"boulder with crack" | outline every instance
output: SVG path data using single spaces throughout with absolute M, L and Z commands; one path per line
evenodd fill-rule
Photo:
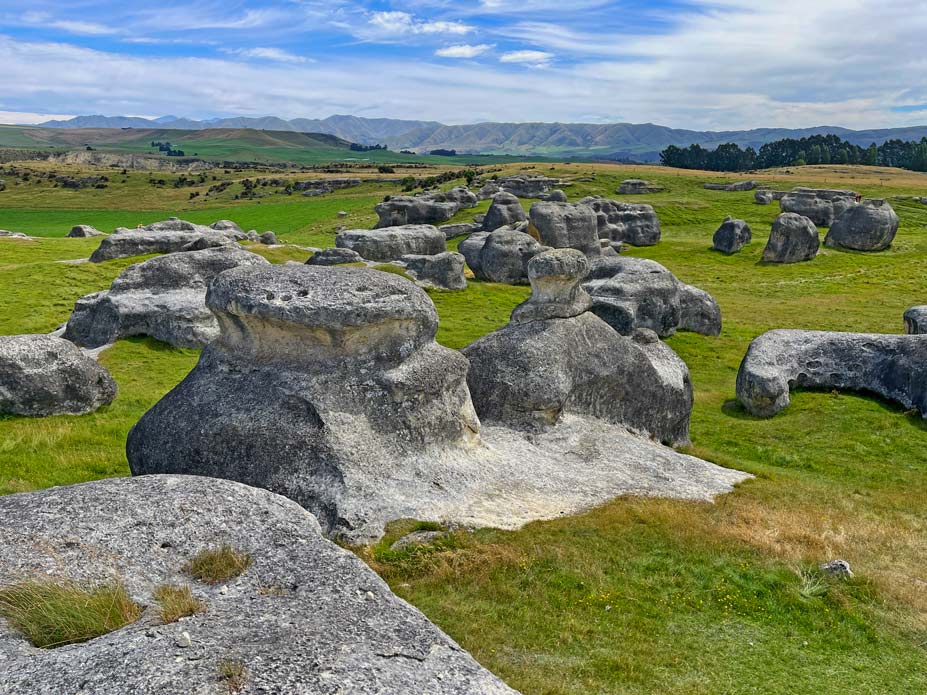
M 574 248 L 591 258 L 602 256 L 601 245 L 599 239 L 597 214 L 589 205 L 554 202 L 538 202 L 531 205 L 529 213 L 530 228 L 537 236 L 542 244 L 554 248 Z
M 927 335 L 895 335 L 796 330 L 772 330 L 753 340 L 740 366 L 736 387 L 738 401 L 752 414 L 762 417 L 771 417 L 790 405 L 790 388 L 835 389 L 872 393 L 918 411 L 927 418 Z
M 783 213 L 795 213 L 808 218 L 817 226 L 829 227 L 844 211 L 856 205 L 856 192 L 849 190 L 815 189 L 800 187 L 796 187 L 790 192 L 782 196 L 780 200 L 780 208 Z
M 899 226 L 899 218 L 889 203 L 881 199 L 866 199 L 862 204 L 849 207 L 835 219 L 824 239 L 824 246 L 859 251 L 881 251 L 891 247 Z
M 651 246 L 660 242 L 661 232 L 659 220 L 652 206 L 645 204 L 622 203 L 596 196 L 581 199 L 580 203 L 590 206 L 596 212 L 599 237 L 618 242 L 624 242 L 634 246 Z
M 96 348 L 130 336 L 146 335 L 178 347 L 193 348 L 203 347 L 219 335 L 219 324 L 204 302 L 209 281 L 224 271 L 241 266 L 265 266 L 270 264 L 263 258 L 236 245 L 159 256 L 128 267 L 113 282 L 110 289 L 88 295 L 78 300 L 66 327 L 63 337 L 83 347 Z
M 429 224 L 411 224 L 399 226 L 380 228 L 372 230 L 358 229 L 341 231 L 336 235 L 335 242 L 337 247 L 355 251 L 366 260 L 377 261 L 386 261 L 397 260 L 404 255 L 436 255 L 446 251 L 446 236 L 435 227 Z

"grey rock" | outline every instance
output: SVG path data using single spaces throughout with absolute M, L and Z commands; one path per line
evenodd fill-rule
M 444 233 L 447 241 L 460 236 L 469 235 L 478 232 L 482 229 L 482 223 L 473 222 L 471 223 L 459 223 L 439 226 L 438 229 Z
M 480 665 L 417 610 L 397 597 L 358 557 L 321 537 L 318 522 L 297 504 L 266 491 L 223 480 L 185 476 L 148 476 L 140 478 L 111 479 L 0 498 L 0 579 L 4 584 L 31 577 L 47 580 L 49 576 L 90 584 L 120 579 L 135 602 L 151 607 L 155 589 L 161 584 L 192 585 L 193 594 L 206 604 L 206 610 L 172 625 L 146 618 L 94 640 L 55 649 L 36 649 L 8 630 L 0 641 L 0 663 L 4 663 L 0 691 L 3 695 L 82 693 L 105 695 L 227 692 L 219 676 L 219 661 L 235 658 L 247 668 L 246 693 L 387 693 L 399 695 L 515 694 L 504 683 Z M 180 569 L 196 553 L 226 543 L 251 556 L 252 565 L 225 589 L 195 582 Z
M 374 206 L 379 219 L 376 225 L 377 229 L 411 225 L 431 225 L 446 222 L 458 211 L 459 205 L 455 202 L 442 202 L 424 197 L 397 196 Z
M 774 201 L 780 201 L 786 194 L 786 192 L 767 189 L 760 189 L 755 192 L 754 197 L 756 203 L 763 205 L 771 204 Z
M 324 266 L 331 266 L 352 263 L 361 263 L 364 259 L 356 251 L 346 248 L 327 248 L 313 254 L 306 262 L 307 265 Z
M 780 198 L 781 212 L 796 213 L 810 219 L 815 225 L 828 227 L 846 210 L 856 205 L 855 199 L 856 193 L 850 190 L 813 189 L 801 187 L 797 187 Z
M 831 561 L 823 563 L 819 566 L 821 570 L 832 577 L 844 579 L 847 578 L 852 578 L 854 574 L 851 569 L 850 565 L 846 560 L 840 559 L 836 559 Z
M 500 192 L 493 197 L 492 202 L 483 220 L 483 230 L 491 231 L 523 221 L 527 220 L 527 216 L 518 199 L 515 195 L 505 192 Z
M 113 282 L 109 290 L 94 293 L 77 300 L 63 337 L 83 347 L 96 348 L 129 336 L 146 335 L 178 347 L 194 348 L 203 347 L 219 335 L 219 326 L 215 317 L 206 307 L 205 300 L 208 282 L 224 271 L 241 266 L 269 266 L 266 260 L 237 246 L 226 246 L 205 250 L 161 256 L 127 267 Z
M 658 218 L 651 205 L 623 203 L 596 197 L 587 197 L 578 202 L 591 206 L 597 215 L 598 237 L 620 242 L 624 242 L 634 246 L 649 246 L 657 244 L 661 237 L 661 230 Z
M 467 266 L 476 274 L 480 266 L 480 254 L 482 250 L 489 232 L 477 232 L 472 234 L 458 244 L 458 252 L 464 256 Z
M 62 414 L 78 415 L 88 413 L 112 402 L 117 394 L 117 387 L 109 372 L 69 341 L 48 335 L 14 335 L 0 337 L 0 413 L 39 417 Z
M 915 408 L 927 418 L 927 336 L 867 334 L 796 330 L 772 330 L 753 340 L 740 366 L 737 378 L 737 398 L 750 413 L 762 417 L 771 417 L 788 406 L 790 388 L 837 389 L 872 393 L 900 404 L 906 408 Z
M 898 230 L 899 218 L 891 206 L 883 199 L 867 199 L 862 204 L 849 207 L 834 220 L 824 240 L 824 246 L 861 251 L 881 251 L 890 247 Z
M 337 217 L 342 218 L 347 217 L 348 213 L 347 212 L 342 210 L 343 211 L 338 211 L 337 216 Z
M 348 230 L 338 233 L 335 241 L 337 247 L 354 250 L 365 259 L 375 261 L 388 261 L 398 259 L 404 255 L 435 255 L 446 251 L 446 236 L 434 226 L 426 224 L 411 224 L 406 225 L 368 230 Z
M 425 194 L 422 196 L 428 199 L 439 202 L 449 202 L 456 203 L 459 209 L 466 209 L 475 207 L 479 204 L 479 199 L 476 194 L 471 191 L 465 186 L 458 186 L 447 191 Z
M 76 225 L 71 229 L 67 235 L 68 238 L 85 238 L 98 236 L 102 236 L 104 233 L 89 225 Z
M 337 178 L 314 179 L 293 182 L 293 190 L 301 192 L 303 196 L 314 197 L 330 193 L 337 190 L 359 186 L 363 183 L 360 178 L 348 178 L 341 177 Z
M 170 253 L 195 250 L 222 245 L 234 244 L 237 239 L 237 232 L 217 229 L 173 218 L 168 220 L 135 229 L 119 228 L 112 234 L 102 239 L 100 246 L 94 251 L 90 258 L 90 262 L 101 262 L 114 259 L 156 253 Z
M 623 195 L 637 195 L 654 193 L 664 191 L 663 187 L 650 184 L 649 182 L 639 179 L 627 179 L 620 183 L 617 193 Z
M 511 315 L 511 323 L 524 323 L 530 321 L 558 318 L 570 318 L 584 313 L 592 308 L 592 300 L 580 283 L 589 273 L 589 261 L 583 253 L 574 249 L 553 249 L 534 256 L 528 263 L 527 270 L 532 289 L 532 296 L 516 308 Z
M 814 223 L 808 218 L 795 213 L 782 213 L 776 217 L 772 225 L 772 230 L 762 255 L 762 260 L 766 262 L 781 263 L 793 263 L 811 260 L 817 255 L 820 245 L 820 241 L 818 231 Z
M 461 253 L 444 252 L 436 255 L 404 255 L 400 259 L 406 266 L 406 272 L 421 286 L 452 290 L 466 290 L 467 284 L 464 273 L 465 259 Z
M 23 233 L 0 229 L 0 238 L 18 239 L 27 240 L 33 239 L 27 235 Z
M 927 306 L 921 305 L 912 307 L 906 310 L 904 314 L 904 321 L 907 334 L 927 334 Z
M 274 232 L 270 231 L 265 231 L 259 235 L 258 240 L 261 244 L 270 245 L 276 245 L 279 243 L 277 238 Z
M 752 240 L 752 232 L 749 226 L 744 220 L 736 219 L 728 216 L 715 233 L 713 237 L 713 249 L 728 254 L 736 253 Z
M 751 180 L 744 181 L 726 184 L 719 184 L 709 183 L 703 184 L 703 188 L 709 190 L 717 190 L 729 192 L 737 192 L 748 191 L 756 189 L 758 185 L 757 181 Z
M 512 175 L 514 176 L 502 177 L 495 181 L 489 183 L 480 190 L 479 195 L 480 199 L 487 199 L 493 197 L 500 192 L 505 192 L 520 198 L 542 198 L 555 189 L 559 189 L 567 185 L 561 179 L 543 176 Z
M 631 257 L 609 257 L 592 261 L 590 273 L 583 285 L 592 298 L 593 304 L 592 311 L 622 335 L 630 336 L 638 329 L 651 329 L 661 338 L 673 335 L 676 330 L 687 330 L 709 335 L 719 335 L 721 328 L 721 313 L 716 301 L 706 292 L 681 282 L 666 268 L 655 261 Z
M 479 239 L 474 239 L 477 235 L 472 235 L 473 245 L 461 250 L 475 257 L 475 264 L 467 263 L 478 279 L 509 284 L 524 284 L 528 282 L 528 262 L 535 256 L 548 249 L 531 236 L 512 227 L 502 227 Z M 478 253 L 472 248 L 482 241 Z
M 560 202 L 564 203 L 568 201 L 566 193 L 562 190 L 556 189 L 547 194 L 543 199 L 550 202 Z
M 219 220 L 208 226 L 215 230 L 229 232 L 239 235 L 243 234 L 243 231 L 238 224 L 231 220 L 223 219 L 224 220 Z
M 390 551 L 396 551 L 411 547 L 431 544 L 435 541 L 447 536 L 446 532 L 421 530 L 407 534 L 390 545 Z
M 542 244 L 555 248 L 572 248 L 580 251 L 590 258 L 601 256 L 597 215 L 589 205 L 551 202 L 537 202 L 531 205 L 529 213 L 530 224 Z

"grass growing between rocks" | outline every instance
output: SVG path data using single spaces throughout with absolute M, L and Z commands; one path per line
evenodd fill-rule
M 165 584 L 157 587 L 152 595 L 159 608 L 159 613 L 162 621 L 166 624 L 175 622 L 181 618 L 191 616 L 206 610 L 205 604 L 193 596 L 192 591 L 189 585 L 178 586 Z
M 136 621 L 142 613 L 142 608 L 132 601 L 122 584 L 116 581 L 92 587 L 85 587 L 70 581 L 53 582 L 45 580 L 23 582 L 0 589 L 0 613 L 12 627 L 36 647 L 53 648 L 86 641 L 117 630 Z
M 239 552 L 228 545 L 224 545 L 216 549 L 207 549 L 199 552 L 184 565 L 183 570 L 199 581 L 210 584 L 216 584 L 239 576 L 250 567 L 253 561 L 250 554 Z
M 244 689 L 247 684 L 248 678 L 248 672 L 246 667 L 240 660 L 232 658 L 226 658 L 219 661 L 217 665 L 217 669 L 220 681 L 222 682 L 228 693 L 232 694 L 240 692 Z

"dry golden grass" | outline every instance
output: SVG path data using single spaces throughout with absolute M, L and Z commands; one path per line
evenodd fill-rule
M 160 617 L 165 624 L 174 622 L 181 618 L 204 612 L 206 608 L 206 604 L 194 597 L 189 585 L 177 586 L 164 584 L 157 587 L 153 594 L 153 598 L 160 606 Z
M 185 564 L 183 569 L 194 578 L 205 583 L 214 584 L 239 576 L 252 565 L 252 559 L 250 554 L 239 552 L 227 544 L 217 549 L 209 549 L 201 551 Z
M 229 693 L 237 693 L 244 689 L 247 682 L 248 675 L 246 666 L 239 660 L 232 658 L 226 658 L 219 661 L 217 665 L 219 676 Z

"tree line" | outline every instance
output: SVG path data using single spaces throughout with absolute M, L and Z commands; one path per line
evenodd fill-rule
M 897 139 L 889 140 L 879 146 L 874 143 L 864 148 L 841 139 L 836 135 L 816 135 L 799 139 L 784 139 L 764 144 L 758 152 L 751 147 L 744 149 L 733 143 L 723 144 L 713 151 L 696 144 L 683 148 L 671 145 L 660 153 L 661 163 L 665 166 L 688 169 L 699 169 L 713 171 L 744 171 L 777 167 L 819 164 L 851 164 L 878 165 L 927 172 L 927 136 L 919 142 L 908 142 Z

